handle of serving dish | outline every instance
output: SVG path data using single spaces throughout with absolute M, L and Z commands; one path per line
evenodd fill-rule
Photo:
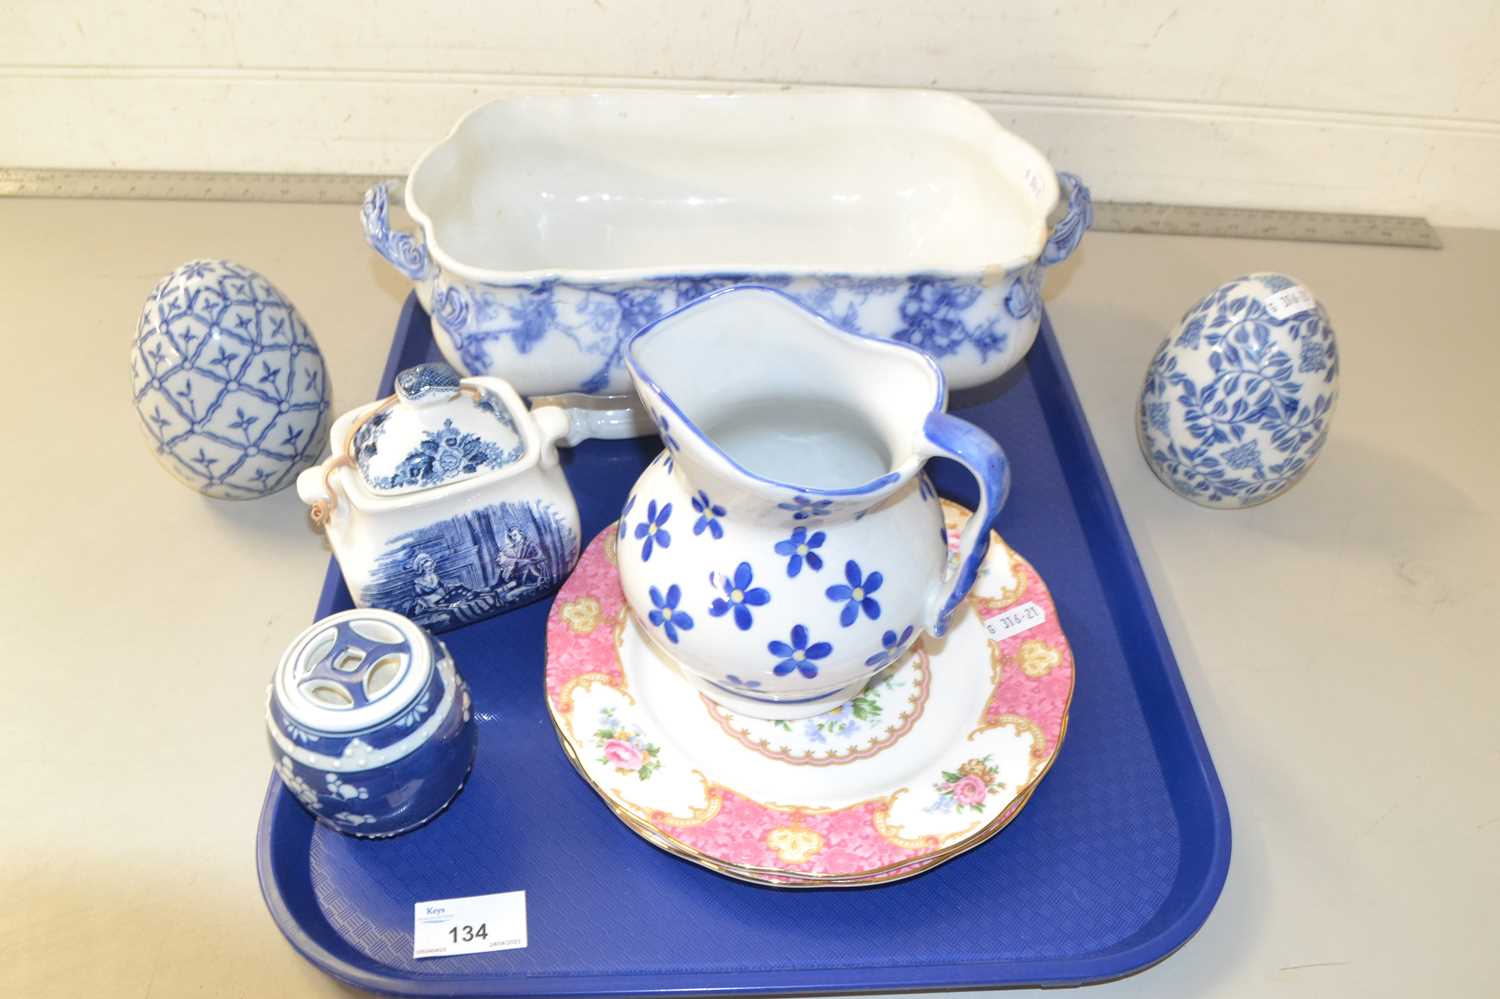
M 1067 206 L 1066 212 L 1054 227 L 1040 257 L 1040 263 L 1044 266 L 1050 266 L 1065 260 L 1076 250 L 1085 232 L 1092 226 L 1094 218 L 1091 196 L 1087 188 L 1077 176 L 1066 172 L 1058 172 L 1057 177 L 1060 189 L 1066 200 Z
M 1002 448 L 986 433 L 972 424 L 943 412 L 932 412 L 925 421 L 921 450 L 925 455 L 949 458 L 963 464 L 979 484 L 979 503 L 960 536 L 957 571 L 952 578 L 935 581 L 927 606 L 927 630 L 936 638 L 941 638 L 947 631 L 952 614 L 972 588 L 989 548 L 991 530 L 1007 498 L 1010 484 L 1009 462 Z
M 435 275 L 436 271 L 420 235 L 391 229 L 389 218 L 389 192 L 401 183 L 397 181 L 384 181 L 374 185 L 365 193 L 361 214 L 366 241 L 400 272 L 415 281 L 425 280 Z
M 574 446 L 588 439 L 625 439 L 656 434 L 656 426 L 634 395 L 591 396 L 579 393 L 534 398 L 531 412 L 538 425 L 544 445 L 543 462 L 550 464 L 556 461 L 556 445 Z

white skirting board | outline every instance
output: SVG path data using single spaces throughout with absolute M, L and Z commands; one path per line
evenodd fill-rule
M 403 175 L 418 155 L 468 109 L 498 95 L 526 92 L 583 92 L 614 88 L 718 91 L 756 87 L 698 80 L 578 79 L 560 86 L 556 79 L 479 73 L 425 74 L 365 72 L 184 70 L 102 73 L 0 67 L 0 109 L 9 120 L 0 133 L 0 166 L 97 169 Z M 1080 174 L 1100 200 L 1425 216 L 1440 225 L 1500 228 L 1500 198 L 1493 185 L 1500 172 L 1500 123 L 1479 120 L 1085 97 L 1045 97 L 959 90 L 1043 150 L 1056 167 Z

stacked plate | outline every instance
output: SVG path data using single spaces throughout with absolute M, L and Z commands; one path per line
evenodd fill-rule
M 621 820 L 652 844 L 716 872 L 750 882 L 789 887 L 843 887 L 881 884 L 919 874 L 986 841 L 1018 814 L 1055 758 L 1065 732 L 1074 679 L 1073 659 L 1048 590 L 1033 568 L 996 535 L 965 612 L 941 642 L 926 638 L 876 679 L 859 697 L 825 714 L 798 721 L 771 721 L 740 716 L 704 698 L 639 632 L 624 600 L 615 566 L 616 531 L 611 527 L 593 541 L 554 603 L 548 625 L 546 680 L 550 713 L 569 759 Z M 945 500 L 944 513 L 952 549 L 970 511 Z

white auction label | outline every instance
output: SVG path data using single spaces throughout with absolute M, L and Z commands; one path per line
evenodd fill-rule
M 415 903 L 413 958 L 423 958 L 522 948 L 527 947 L 527 928 L 525 891 L 513 891 L 504 893 Z
M 1276 320 L 1284 320 L 1301 313 L 1314 310 L 1317 304 L 1311 292 L 1301 285 L 1295 285 L 1266 296 L 1264 303 L 1266 309 Z
M 1001 613 L 984 619 L 984 625 L 992 639 L 999 641 L 1024 633 L 1044 623 L 1047 619 L 1045 610 L 1035 602 L 1029 601 L 1006 610 Z

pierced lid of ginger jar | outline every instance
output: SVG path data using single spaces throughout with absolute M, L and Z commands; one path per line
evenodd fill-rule
M 527 446 L 516 415 L 502 397 L 472 384 L 464 384 L 455 370 L 443 363 L 429 363 L 402 370 L 395 380 L 395 395 L 357 426 L 353 441 L 355 462 L 365 485 L 377 495 L 397 495 L 455 483 L 507 467 L 524 457 Z
M 410 754 L 433 735 L 430 729 L 441 723 L 453 699 L 466 696 L 447 650 L 414 621 L 392 612 L 369 608 L 340 612 L 314 623 L 294 639 L 282 656 L 270 685 L 267 718 L 272 736 L 282 750 L 300 762 L 332 770 L 361 770 L 383 765 Z

